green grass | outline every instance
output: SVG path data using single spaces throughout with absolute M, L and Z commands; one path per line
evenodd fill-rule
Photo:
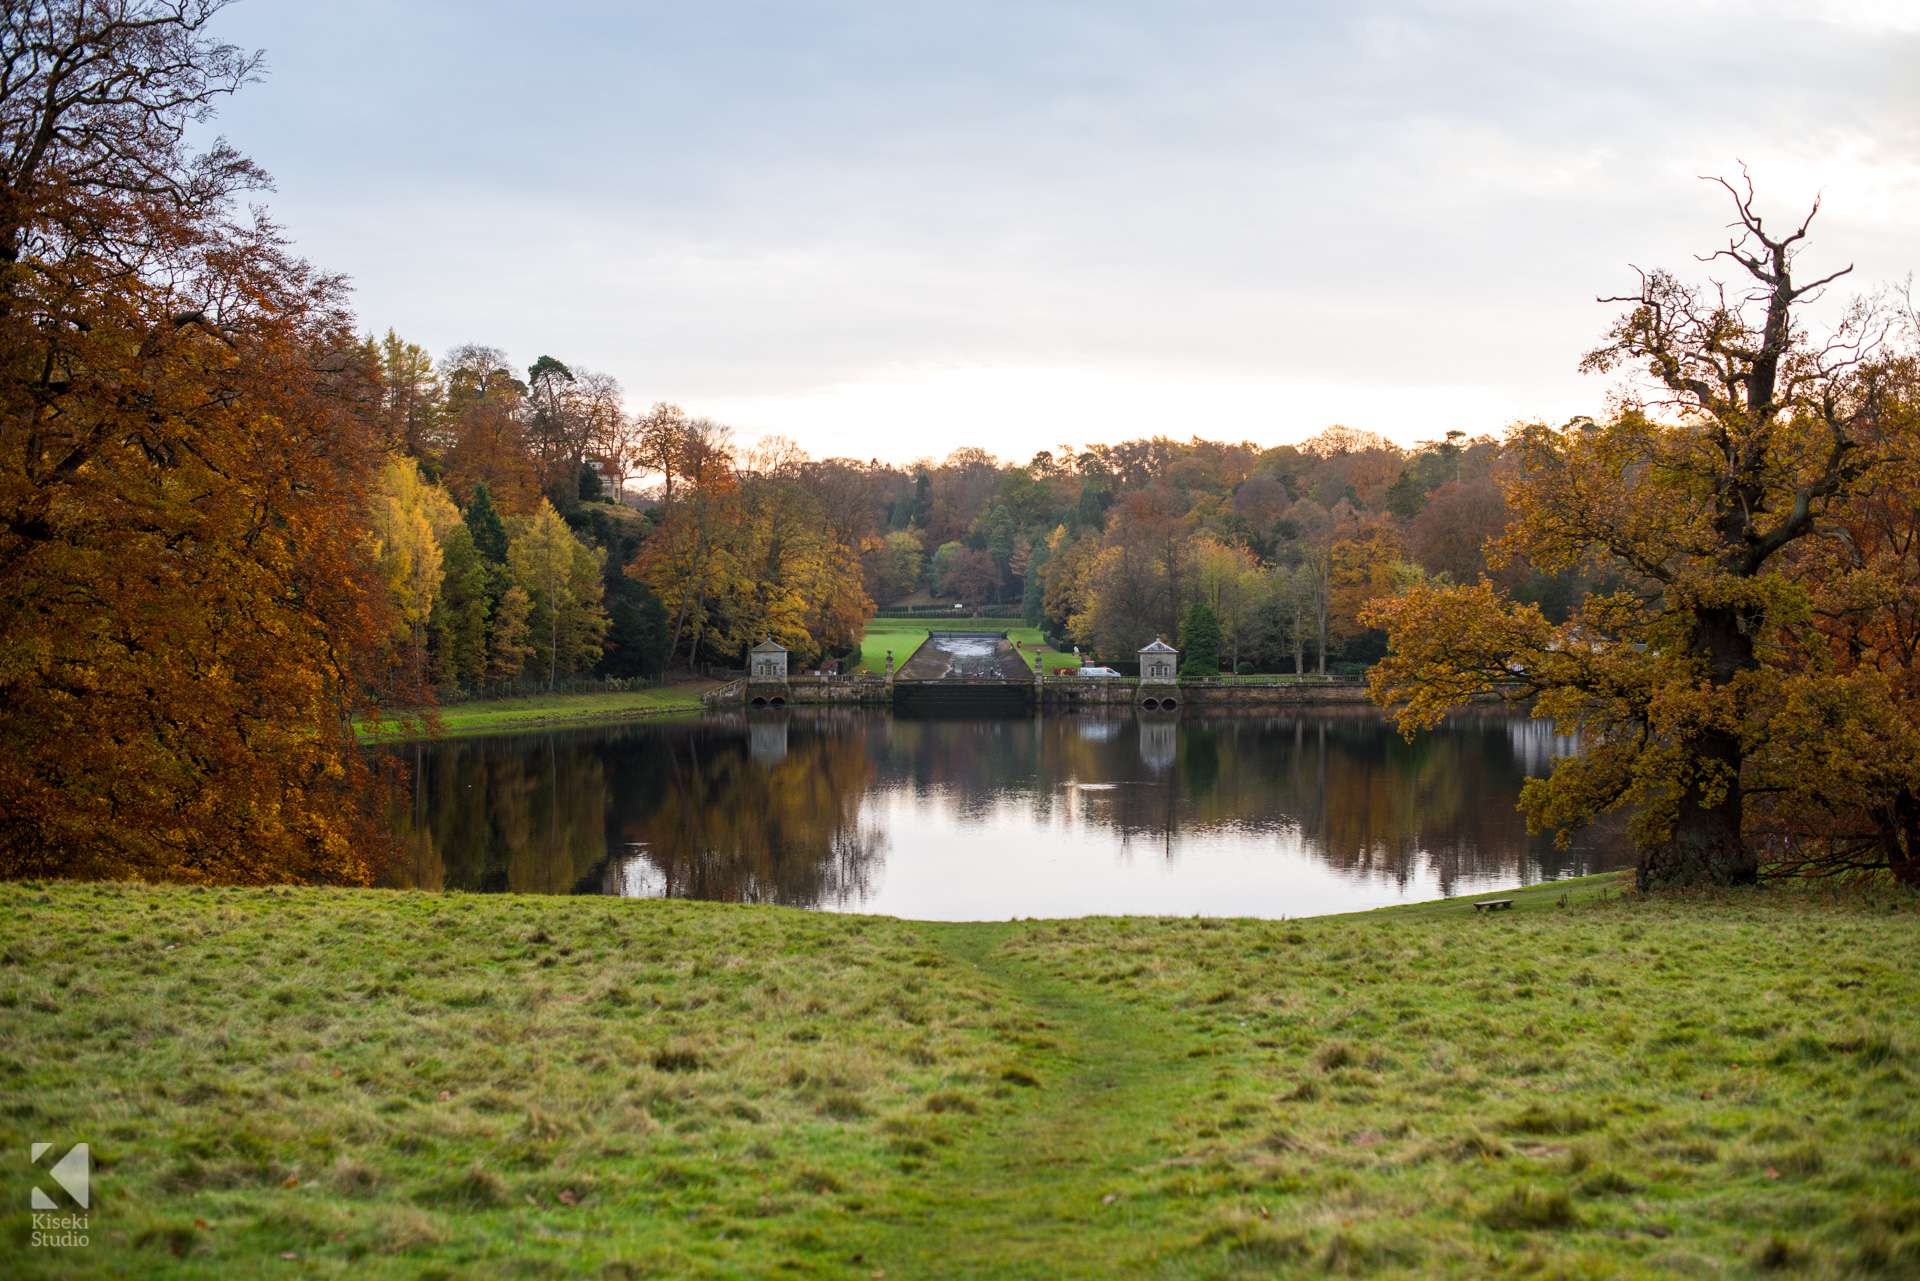
M 441 732 L 448 735 L 511 731 L 557 724 L 581 724 L 701 710 L 700 695 L 721 683 L 716 681 L 701 681 L 622 692 L 538 695 L 461 703 L 438 709 Z M 373 736 L 360 728 L 361 737 L 388 740 L 424 736 L 411 726 L 398 731 Z
M 897 671 L 926 638 L 931 628 L 946 631 L 1006 631 L 1010 639 L 1024 643 L 1021 652 L 1031 670 L 1037 649 L 1044 641 L 1042 630 L 1018 625 L 1018 621 L 964 618 L 945 620 L 875 618 L 867 621 L 865 637 L 860 650 L 845 669 L 852 674 L 864 670 L 877 674 L 884 672 L 887 650 L 892 649 Z M 1048 668 L 1077 666 L 1078 662 L 1070 652 L 1063 654 L 1047 649 L 1046 660 Z
M 0 1181 L 11 1276 L 724 1277 L 1448 1277 L 1913 1276 L 1920 1266 L 1918 905 L 1912 895 L 1754 892 L 1648 901 L 1592 879 L 1519 891 L 1513 912 L 1477 915 L 1462 902 L 1295 922 L 1124 918 L 950 925 L 677 902 L 316 890 L 231 890 L 22 884 L 0 887 L 0 1146 L 15 1154 Z M 29 1143 L 96 1145 L 92 1246 L 64 1252 L 28 1247 Z

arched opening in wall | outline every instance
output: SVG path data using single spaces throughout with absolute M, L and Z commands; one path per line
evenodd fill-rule
M 764 708 L 768 706 L 767 698 L 756 696 L 751 701 L 751 706 L 757 708 Z
M 786 705 L 786 701 L 783 697 L 775 696 L 771 701 L 770 706 L 777 708 L 784 708 Z
M 1160 707 L 1164 710 L 1169 710 L 1174 709 L 1178 705 L 1176 700 L 1172 698 L 1166 698 L 1160 701 Z
M 1156 710 L 1160 705 L 1159 701 L 1151 697 L 1142 700 L 1141 707 L 1147 710 Z

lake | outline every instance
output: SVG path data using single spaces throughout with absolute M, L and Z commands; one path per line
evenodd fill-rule
M 392 816 L 405 853 L 387 883 L 445 890 L 678 897 L 953 920 L 1124 914 L 1297 917 L 1475 892 L 1631 866 L 1630 846 L 1616 822 L 1583 833 L 1567 851 L 1529 833 L 1514 806 L 1521 784 L 1574 747 L 1544 723 L 1504 711 L 1463 711 L 1409 744 L 1376 709 L 1344 707 L 1216 716 L 1149 714 L 921 717 L 874 709 L 732 712 L 546 733 L 452 739 L 399 747 L 413 769 L 410 798 Z

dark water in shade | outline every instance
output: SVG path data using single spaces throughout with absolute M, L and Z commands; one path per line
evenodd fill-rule
M 1515 805 L 1521 782 L 1573 747 L 1543 723 L 1505 712 L 1464 712 L 1410 743 L 1370 707 L 1223 716 L 1144 714 L 924 717 L 858 709 L 733 713 L 562 732 L 458 739 L 401 748 L 415 768 L 411 802 L 393 816 L 407 856 L 388 879 L 421 888 L 678 897 L 881 913 L 924 920 L 1116 914 L 1296 917 L 1472 892 L 1629 866 L 1630 848 L 1616 827 L 1590 831 L 1566 852 L 1528 833 Z

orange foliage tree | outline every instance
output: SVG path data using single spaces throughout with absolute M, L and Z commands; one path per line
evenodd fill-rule
M 1635 368 L 1646 376 L 1611 423 L 1519 427 L 1511 437 L 1519 469 L 1506 494 L 1514 517 L 1501 548 L 1551 572 L 1599 561 L 1627 579 L 1619 590 L 1589 594 L 1562 625 L 1505 597 L 1494 584 L 1419 589 L 1375 606 L 1370 617 L 1391 632 L 1394 653 L 1373 669 L 1373 693 L 1411 729 L 1492 688 L 1537 698 L 1536 712 L 1583 736 L 1582 752 L 1526 786 L 1522 800 L 1535 826 L 1568 830 L 1613 807 L 1632 806 L 1641 888 L 1754 882 L 1764 866 L 1763 828 L 1825 841 L 1849 821 L 1868 839 L 1892 835 L 1906 858 L 1899 797 L 1913 792 L 1920 735 L 1897 697 L 1905 653 L 1896 620 L 1915 573 L 1899 523 L 1853 542 L 1844 531 L 1909 479 L 1913 449 L 1912 359 L 1893 338 L 1888 314 L 1861 304 L 1821 341 L 1808 336 L 1799 311 L 1828 280 L 1794 280 L 1794 260 L 1809 227 L 1769 232 L 1746 192 L 1735 192 L 1739 235 L 1723 253 L 1750 281 L 1745 297 L 1691 288 L 1665 273 L 1652 273 L 1588 368 Z
M 253 60 L 205 35 L 218 0 L 10 5 L 0 33 L 0 419 L 0 874 L 238 881 L 362 882 L 382 837 L 363 803 L 369 766 L 353 744 L 349 718 L 391 621 L 365 554 L 368 477 L 378 458 L 367 398 L 371 381 L 335 282 L 292 257 L 270 224 L 234 217 L 231 197 L 262 177 L 223 143 L 195 156 L 182 143 L 184 128 L 254 73 Z

